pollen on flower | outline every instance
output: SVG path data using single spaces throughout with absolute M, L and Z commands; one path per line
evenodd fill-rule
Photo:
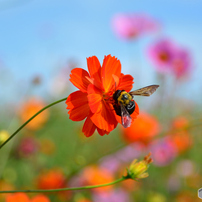
M 102 66 L 96 56 L 89 57 L 87 60 L 88 72 L 85 70 L 80 68 L 76 68 L 72 70 L 70 76 L 70 80 L 74 86 L 76 86 L 79 90 L 74 92 L 69 95 L 66 101 L 69 117 L 72 121 L 80 121 L 85 120 L 82 131 L 86 137 L 90 137 L 94 134 L 95 130 L 102 136 L 109 133 L 115 129 L 117 125 L 120 121 L 120 117 L 116 113 L 113 106 L 114 102 L 113 99 L 113 95 L 117 89 L 124 89 L 127 93 L 132 89 L 133 85 L 133 77 L 130 75 L 124 75 L 121 71 L 121 64 L 119 60 L 113 56 L 109 55 L 104 57 Z M 139 113 L 138 105 L 136 105 L 136 108 L 131 117 L 133 121 Z

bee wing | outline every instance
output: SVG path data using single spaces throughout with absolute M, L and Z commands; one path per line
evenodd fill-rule
M 130 115 L 124 106 L 125 105 L 120 104 L 121 108 L 121 116 L 122 124 L 124 128 L 130 127 L 132 120 L 132 119 Z
M 151 86 L 147 86 L 131 92 L 128 93 L 131 95 L 136 95 L 145 96 L 149 96 L 153 94 L 159 86 L 160 85 L 149 85 Z

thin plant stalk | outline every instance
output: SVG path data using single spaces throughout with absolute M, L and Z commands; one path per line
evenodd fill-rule
M 90 189 L 102 187 L 113 185 L 117 183 L 121 182 L 127 179 L 130 179 L 130 177 L 126 176 L 122 176 L 122 178 L 120 178 L 112 182 L 104 184 L 99 185 L 95 185 L 79 187 L 66 188 L 54 189 L 37 190 L 12 190 L 0 191 L 0 195 L 2 192 L 2 194 L 9 193 L 17 193 L 21 192 L 26 193 L 40 193 L 55 192 L 66 191 L 79 190 Z
M 15 131 L 5 142 L 0 145 L 0 149 L 14 137 L 20 130 L 24 127 L 33 119 L 43 111 L 48 108 L 54 105 L 66 100 L 67 98 L 68 97 L 61 99 L 50 104 L 46 106 L 39 111 L 29 119 Z

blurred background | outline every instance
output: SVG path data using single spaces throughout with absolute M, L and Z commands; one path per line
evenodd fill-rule
M 135 98 L 140 108 L 140 115 L 131 127 L 125 130 L 120 126 L 110 134 L 102 137 L 96 134 L 87 139 L 81 132 L 83 122 L 74 122 L 69 119 L 64 101 L 44 112 L 29 124 L 10 142 L 0 150 L 0 190 L 39 188 L 43 189 L 104 183 L 118 178 L 135 158 L 143 158 L 150 150 L 154 161 L 149 170 L 150 177 L 139 182 L 129 181 L 109 188 L 45 195 L 40 201 L 110 202 L 130 202 L 137 201 L 162 202 L 167 201 L 186 202 L 199 200 L 197 196 L 197 190 L 202 187 L 201 159 L 202 145 L 201 130 L 202 118 L 201 114 L 202 108 L 201 100 L 202 94 L 201 67 L 202 35 L 202 2 L 198 0 L 167 0 L 137 1 L 127 0 L 123 1 L 105 0 L 99 1 L 31 0 L 0 0 L 0 108 L 1 112 L 0 121 L 0 143 L 4 142 L 18 127 L 43 107 L 55 101 L 66 97 L 76 89 L 69 81 L 69 75 L 72 69 L 76 67 L 87 69 L 86 58 L 95 55 L 99 58 L 101 65 L 104 56 L 110 54 L 116 57 L 121 61 L 123 74 L 131 74 L 134 78 L 134 89 L 157 83 L 160 87 L 155 94 L 148 98 L 142 97 Z M 0 195 L 0 201 L 9 202 L 8 195 Z M 35 195 L 28 195 L 30 201 L 34 201 Z

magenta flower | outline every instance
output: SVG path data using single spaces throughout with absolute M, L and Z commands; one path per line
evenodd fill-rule
M 177 150 L 174 144 L 173 144 L 169 141 L 166 139 L 161 139 L 153 142 L 148 149 L 152 154 L 153 164 L 159 166 L 165 166 L 171 163 L 177 155 Z
M 121 163 L 119 159 L 115 156 L 117 155 L 112 154 L 110 155 L 109 155 L 101 159 L 101 161 L 99 165 L 100 167 L 106 169 L 110 172 L 112 173 L 116 173 L 119 169 L 121 167 Z
M 38 150 L 39 145 L 38 144 L 36 140 L 32 137 L 24 137 L 21 141 L 17 149 L 20 156 L 27 157 L 31 155 L 36 153 Z
M 155 20 L 148 16 L 143 14 L 137 14 L 131 13 L 133 14 L 116 14 L 112 19 L 112 28 L 114 32 L 119 38 L 127 40 L 133 39 L 140 36 L 141 35 L 150 32 L 155 31 L 159 28 L 159 24 Z
M 172 65 L 173 60 L 175 56 L 176 48 L 173 42 L 169 40 L 165 39 L 163 39 L 154 44 L 149 47 L 148 51 L 149 57 L 154 65 L 157 71 L 162 72 L 168 72 L 170 68 Z
M 148 54 L 150 59 L 153 64 L 155 69 L 160 73 L 169 73 L 173 74 L 176 78 L 181 78 L 185 76 L 189 75 L 190 72 L 192 68 L 192 65 L 190 53 L 186 50 L 180 47 L 172 41 L 167 39 L 161 39 L 154 44 L 149 47 L 148 50 Z
M 190 74 L 193 66 L 190 53 L 187 50 L 183 49 L 179 49 L 176 53 L 174 58 L 173 59 L 172 68 L 173 66 L 172 70 L 174 74 L 176 77 L 177 78 L 188 77 Z
M 93 202 L 98 202 L 96 201 L 103 202 L 124 202 L 122 201 L 127 202 L 131 201 L 130 200 L 127 191 L 126 193 L 123 189 L 119 188 L 117 189 L 104 192 L 95 192 L 92 197 L 93 198 Z
M 119 161 L 123 163 L 123 162 L 128 163 L 132 161 L 136 158 L 138 158 L 142 155 L 141 154 L 144 150 L 144 145 L 140 143 L 136 143 L 138 142 L 134 143 L 133 143 L 116 152 L 116 154 L 115 154 L 117 158 L 118 160 L 119 158 Z

